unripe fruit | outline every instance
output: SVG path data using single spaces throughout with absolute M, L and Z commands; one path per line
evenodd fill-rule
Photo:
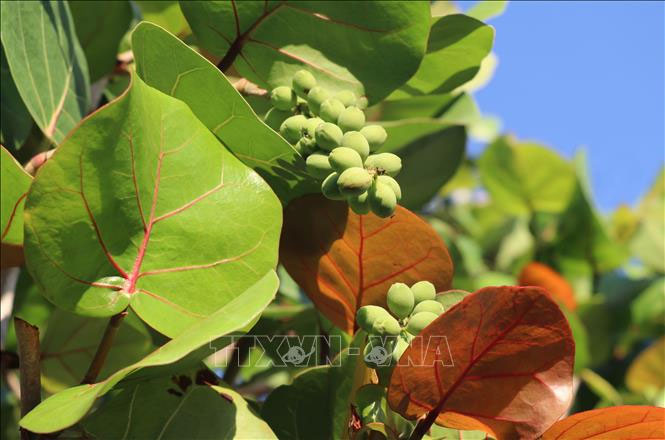
M 413 294 L 408 286 L 403 283 L 394 283 L 389 289 L 387 295 L 387 301 L 388 307 L 392 313 L 400 319 L 405 318 L 410 315 L 415 303 Z
M 353 196 L 362 194 L 369 189 L 372 183 L 372 178 L 368 172 L 364 169 L 359 167 L 355 167 L 347 169 L 341 173 L 338 179 L 338 183 L 341 193 L 347 196 Z
M 347 201 L 353 212 L 359 215 L 364 215 L 369 213 L 371 209 L 370 208 L 368 197 L 368 192 L 366 191 L 359 195 L 355 196 L 350 196 Z
M 343 134 L 340 128 L 334 124 L 329 122 L 325 122 L 318 125 L 315 130 L 315 137 L 317 145 L 323 149 L 330 151 L 340 146 L 343 136 Z
M 318 179 L 323 179 L 329 175 L 333 170 L 329 163 L 327 154 L 317 153 L 313 153 L 307 157 L 306 162 L 306 168 L 310 175 Z
M 361 157 L 355 150 L 345 147 L 338 147 L 333 150 L 329 156 L 329 160 L 330 164 L 334 170 L 340 173 L 349 168 L 356 167 L 363 168 L 363 163 Z
M 361 129 L 365 124 L 365 116 L 364 112 L 356 107 L 352 106 L 353 107 L 348 107 L 343 111 L 340 114 L 337 121 L 338 126 L 345 132 L 350 131 L 356 131 Z
M 348 131 L 344 134 L 341 146 L 351 148 L 358 152 L 364 162 L 367 158 L 369 154 L 370 150 L 369 145 L 367 141 L 363 135 L 357 131 Z
M 302 131 L 302 135 L 311 139 L 315 139 L 315 131 L 318 125 L 324 122 L 323 120 L 317 117 L 313 117 L 308 119 L 303 125 Z
M 397 176 L 401 170 L 402 167 L 401 158 L 393 153 L 380 153 L 371 155 L 365 160 L 365 168 L 374 168 L 381 174 L 387 174 L 393 177 Z
M 356 100 L 355 106 L 361 109 L 362 110 L 366 109 L 368 106 L 368 99 L 364 96 L 360 97 Z
M 280 128 L 280 132 L 285 139 L 291 143 L 294 144 L 300 139 L 301 135 L 301 131 L 304 124 L 307 120 L 305 116 L 301 115 L 296 115 L 288 118 L 281 124 Z
M 377 177 L 377 182 L 384 184 L 388 186 L 392 189 L 395 194 L 396 198 L 399 203 L 402 197 L 401 188 L 397 181 L 393 178 L 387 175 L 381 175 Z
M 307 95 L 307 101 L 310 111 L 315 114 L 319 114 L 321 105 L 330 95 L 326 90 L 319 86 L 316 86 L 311 89 Z
M 395 209 L 397 202 L 395 194 L 392 189 L 388 186 L 379 182 L 374 182 L 369 192 L 369 201 L 372 212 L 378 216 L 384 218 L 391 216 Z
M 317 149 L 317 145 L 315 141 L 315 139 L 304 136 L 298 141 L 296 145 L 300 144 L 300 147 L 302 150 L 301 154 L 307 155 L 312 153 Z
M 309 72 L 305 70 L 298 70 L 294 75 L 292 81 L 292 85 L 295 92 L 298 96 L 304 99 L 308 96 L 307 95 L 312 88 L 316 86 L 316 80 L 313 75 Z
M 418 303 L 413 310 L 414 315 L 421 312 L 430 312 L 436 314 L 437 316 L 444 312 L 443 306 L 438 302 L 434 300 L 425 300 Z
M 329 98 L 324 100 L 320 106 L 319 113 L 319 117 L 326 121 L 335 123 L 338 119 L 340 114 L 345 110 L 344 104 L 340 101 L 334 98 Z
M 307 154 L 308 148 L 304 145 L 302 137 L 293 147 L 301 156 L 306 156 Z
M 429 312 L 421 312 L 416 314 L 415 314 L 410 318 L 406 328 L 407 331 L 413 335 L 417 335 L 426 327 L 438 317 L 436 314 Z
M 344 200 L 345 196 L 340 193 L 337 181 L 340 174 L 333 172 L 326 177 L 323 182 L 321 186 L 322 194 L 327 198 L 333 200 Z
M 431 282 L 427 281 L 419 281 L 411 286 L 411 289 L 414 295 L 416 304 L 426 300 L 434 300 L 436 297 L 436 291 L 435 287 Z
M 280 126 L 287 118 L 291 116 L 291 112 L 280 110 L 275 108 L 271 108 L 266 114 L 264 118 L 264 122 L 271 128 L 276 131 L 280 131 Z
M 309 118 L 310 117 L 312 116 L 308 106 L 307 101 L 299 97 L 298 96 L 295 111 L 294 113 L 298 114 L 302 114 Z
M 354 105 L 357 99 L 355 93 L 349 90 L 343 90 L 333 95 L 333 97 L 337 99 L 344 104 L 345 108 L 349 106 Z
M 295 106 L 297 101 L 297 97 L 293 90 L 289 87 L 285 86 L 280 86 L 272 90 L 270 96 L 271 102 L 274 107 L 280 110 L 289 110 Z
M 360 131 L 367 140 L 370 146 L 371 150 L 375 150 L 381 146 L 386 141 L 387 137 L 387 133 L 383 127 L 379 125 L 370 125 L 363 127 Z
M 371 335 L 388 336 L 395 336 L 399 334 L 401 330 L 399 324 L 386 310 L 381 307 L 373 305 L 360 307 L 356 315 L 356 320 L 360 328 L 361 328 Z

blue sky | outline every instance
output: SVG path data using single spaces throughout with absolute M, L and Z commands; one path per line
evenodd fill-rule
M 496 28 L 495 51 L 499 58 L 499 65 L 491 82 L 475 95 L 483 113 L 497 115 L 502 119 L 504 131 L 513 133 L 521 139 L 538 140 L 554 148 L 569 159 L 580 146 L 584 146 L 588 154 L 593 191 L 599 208 L 606 213 L 622 203 L 635 204 L 651 184 L 665 160 L 664 60 L 665 56 L 665 4 L 660 2 L 556 2 L 512 1 L 502 16 L 488 22 Z M 471 152 L 479 152 L 483 147 L 473 144 Z M 459 2 L 464 10 L 474 2 Z

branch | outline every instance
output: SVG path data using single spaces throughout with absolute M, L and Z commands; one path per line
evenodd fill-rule
M 123 311 L 111 317 L 92 361 L 81 383 L 84 384 L 91 384 L 95 382 L 104 364 L 108 354 L 112 346 L 115 337 L 123 320 L 128 313 L 127 311 Z
M 425 418 L 419 420 L 414 430 L 410 435 L 409 440 L 420 440 L 428 433 L 440 412 L 440 408 L 436 407 L 427 413 Z
M 242 78 L 237 81 L 233 83 L 234 88 L 241 94 L 246 95 L 252 95 L 262 97 L 267 97 L 268 91 L 264 89 L 244 78 Z
M 39 328 L 15 316 L 14 323 L 18 347 L 20 382 L 20 392 L 21 416 L 25 416 L 28 413 L 40 403 L 41 399 L 40 360 L 40 351 Z M 31 434 L 21 429 L 21 439 L 31 437 Z
M 248 357 L 253 344 L 253 337 L 243 336 L 238 339 L 235 349 L 233 350 L 231 358 L 228 363 L 223 376 L 222 380 L 232 386 L 235 381 L 236 377 L 240 370 L 242 364 Z

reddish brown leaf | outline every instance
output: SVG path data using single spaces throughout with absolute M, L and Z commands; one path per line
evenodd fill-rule
M 567 308 L 572 311 L 576 309 L 577 304 L 572 287 L 561 275 L 548 266 L 544 264 L 536 262 L 531 262 L 524 267 L 521 272 L 519 278 L 519 284 L 523 286 L 536 286 L 541 287 L 554 297 L 553 298 L 561 303 Z
M 500 439 L 509 438 L 531 439 L 537 437 L 556 421 L 566 409 L 572 396 L 572 379 L 574 356 L 574 344 L 570 328 L 562 312 L 545 291 L 535 287 L 488 287 L 471 294 L 424 329 L 405 352 L 393 372 L 388 393 L 390 407 L 409 419 L 416 419 L 431 411 L 437 414 L 436 422 L 447 427 L 468 430 L 483 430 Z
M 320 196 L 309 195 L 291 202 L 285 209 L 284 224 L 281 241 L 280 258 L 289 273 L 307 293 L 316 305 L 334 324 L 351 333 L 353 329 L 356 310 L 362 305 L 373 304 L 386 306 L 386 293 L 391 283 L 402 282 L 409 284 L 422 280 L 432 281 L 439 292 L 450 287 L 453 269 L 451 260 L 443 241 L 429 225 L 407 209 L 399 206 L 391 218 L 382 219 L 372 214 L 359 216 L 350 211 L 346 203 L 328 200 Z
M 665 409 L 660 407 L 638 406 L 618 406 L 587 411 L 575 414 L 554 424 L 543 436 L 543 440 L 575 440 L 594 439 L 613 440 L 665 439 Z

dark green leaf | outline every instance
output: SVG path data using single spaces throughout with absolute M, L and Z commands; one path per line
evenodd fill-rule
M 665 168 L 660 173 L 651 189 L 640 204 L 641 223 L 632 240 L 631 247 L 632 251 L 650 268 L 660 273 L 665 272 L 665 218 L 663 214 L 665 210 Z
M 48 1 L 28 1 L 2 2 L 1 25 L 1 38 L 12 76 L 22 99 L 36 123 L 47 136 L 57 142 L 62 141 L 67 133 L 87 114 L 89 104 L 88 69 L 84 54 L 76 37 L 70 12 L 66 2 Z
M 144 0 L 135 1 L 144 19 L 160 26 L 166 29 L 171 33 L 182 36 L 191 33 L 189 26 L 183 14 L 177 1 L 167 0 L 148 1 Z
M 321 85 L 331 90 L 352 89 L 359 95 L 366 95 L 371 104 L 380 101 L 414 74 L 425 52 L 430 19 L 428 3 L 419 1 L 401 2 L 360 1 L 348 2 L 342 7 L 335 1 L 278 2 L 182 1 L 181 7 L 197 38 L 205 48 L 223 59 L 221 64 L 224 69 L 232 65 L 243 76 L 258 84 L 271 87 L 290 84 L 292 75 L 303 67 L 313 73 Z
M 31 116 L 22 100 L 12 77 L 4 51 L 4 45 L 1 50 L 0 79 L 1 88 L 0 101 L 0 142 L 10 148 L 19 149 L 27 138 L 33 124 Z
M 26 195 L 32 181 L 32 178 L 4 147 L 0 146 L 0 152 L 1 160 L 0 164 L 1 172 L 0 176 L 1 196 L 1 207 L 0 215 L 1 239 L 2 243 L 17 245 L 23 245 L 23 214 Z
M 26 259 L 29 270 L 49 300 L 64 309 L 88 316 L 111 316 L 130 306 L 148 325 L 172 338 L 193 323 L 206 317 L 234 299 L 277 263 L 277 248 L 281 223 L 281 207 L 278 200 L 262 179 L 229 153 L 183 103 L 149 87 L 135 76 L 128 92 L 87 119 L 58 149 L 57 153 L 40 170 L 26 202 Z
M 466 15 L 475 18 L 479 20 L 486 21 L 503 14 L 507 7 L 508 1 L 504 0 L 482 0 L 475 3 L 470 9 L 466 11 Z

